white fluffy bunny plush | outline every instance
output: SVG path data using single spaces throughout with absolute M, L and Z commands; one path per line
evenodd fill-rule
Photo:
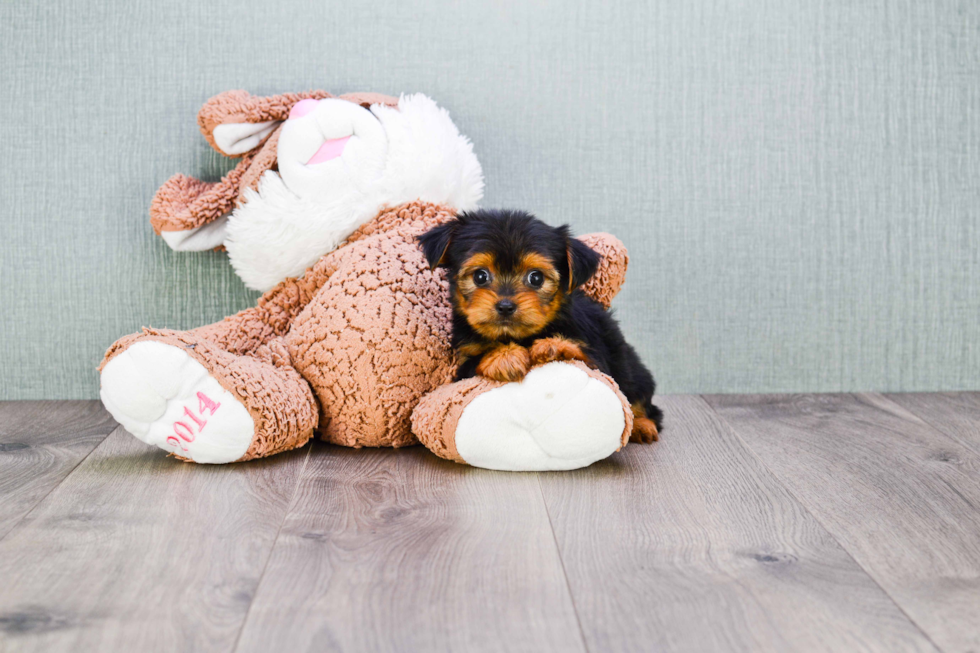
M 384 208 L 418 200 L 465 210 L 475 208 L 483 193 L 482 171 L 469 140 L 459 132 L 446 111 L 424 94 L 412 94 L 397 99 L 376 94 L 354 94 L 334 98 L 318 91 L 298 100 L 290 94 L 259 99 L 235 90 L 211 99 L 198 114 L 202 130 L 215 148 L 229 156 L 246 156 L 223 181 L 208 185 L 178 174 L 159 190 L 151 208 L 152 224 L 175 251 L 199 251 L 224 246 L 233 267 L 249 288 L 266 291 L 287 277 L 300 275 Z

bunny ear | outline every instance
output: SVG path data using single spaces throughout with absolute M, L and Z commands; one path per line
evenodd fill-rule
M 202 107 L 198 115 L 198 123 L 202 133 L 210 144 L 219 152 L 232 157 L 241 157 L 262 145 L 280 122 L 286 120 L 293 105 L 304 99 L 325 99 L 333 96 L 322 90 L 267 96 L 253 96 L 242 90 L 232 90 L 212 97 Z
M 262 146 L 240 160 L 237 166 L 218 182 L 207 183 L 179 174 L 174 176 L 157 191 L 150 206 L 151 223 L 156 233 L 162 236 L 171 247 L 178 251 L 202 251 L 223 245 L 224 223 L 228 215 L 238 203 L 245 188 L 256 189 L 262 174 L 277 164 L 276 150 L 282 124 L 276 123 L 279 127 L 275 128 Z
M 205 182 L 179 173 L 173 176 L 157 190 L 151 202 L 150 209 L 151 224 L 157 235 L 169 231 L 184 231 L 197 228 L 215 220 L 230 212 L 234 208 L 242 176 L 252 164 L 250 156 L 241 161 L 218 182 Z
M 215 144 L 225 155 L 236 156 L 242 155 L 257 147 L 281 123 L 277 121 L 265 121 L 257 123 L 228 123 L 219 125 L 214 128 L 212 135 Z

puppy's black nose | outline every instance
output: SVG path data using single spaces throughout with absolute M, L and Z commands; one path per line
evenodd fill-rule
M 513 315 L 517 311 L 517 306 L 515 302 L 509 299 L 501 299 L 496 304 L 496 309 L 499 315 L 506 317 Z

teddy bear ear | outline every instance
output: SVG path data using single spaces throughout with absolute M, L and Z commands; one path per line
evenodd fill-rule
M 293 105 L 305 99 L 325 99 L 333 96 L 322 90 L 267 96 L 254 96 L 240 89 L 222 93 L 211 98 L 203 105 L 198 114 L 198 123 L 203 135 L 216 150 L 229 157 L 241 157 L 261 146 L 281 122 L 286 120 Z
M 579 236 L 579 240 L 600 256 L 598 266 L 592 275 L 581 287 L 584 293 L 601 304 L 608 309 L 613 299 L 618 293 L 624 283 L 629 261 L 628 253 L 624 244 L 616 237 L 607 233 L 592 233 Z

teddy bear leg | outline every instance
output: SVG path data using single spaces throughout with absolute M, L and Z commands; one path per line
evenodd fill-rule
M 101 398 L 107 409 L 124 428 L 139 439 L 186 460 L 202 463 L 226 463 L 262 457 L 301 446 L 309 440 L 317 424 L 318 412 L 309 384 L 292 368 L 284 345 L 276 339 L 252 356 L 240 356 L 225 351 L 213 343 L 187 332 L 145 330 L 143 334 L 123 338 L 110 349 L 101 370 Z
M 503 383 L 475 377 L 441 387 L 424 397 L 412 414 L 413 432 L 425 446 L 441 457 L 479 467 L 511 471 L 569 470 L 587 466 L 610 455 L 625 445 L 632 431 L 633 415 L 630 406 L 612 379 L 578 361 L 549 363 L 533 368 L 521 382 Z

